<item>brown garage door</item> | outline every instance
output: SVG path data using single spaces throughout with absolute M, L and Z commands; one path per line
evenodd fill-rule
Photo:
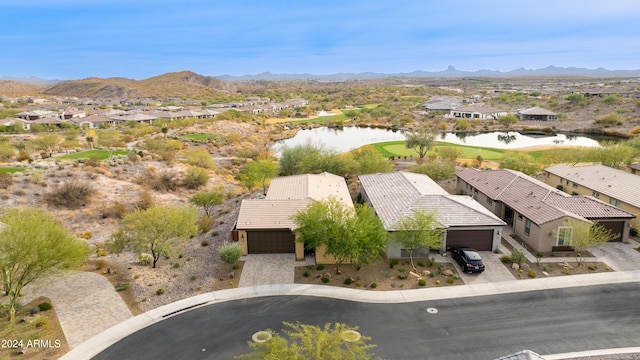
M 622 240 L 622 236 L 624 229 L 624 221 L 611 221 L 603 222 L 605 221 L 601 221 L 597 223 L 601 225 L 602 225 L 607 229 L 611 230 L 612 235 L 616 236 L 615 237 L 612 241 L 613 242 L 621 242 Z
M 252 254 L 269 253 L 295 253 L 295 238 L 293 233 L 288 230 L 278 230 L 274 231 L 247 231 L 247 237 L 248 253 Z
M 493 229 L 488 230 L 450 230 L 447 234 L 447 250 L 456 247 L 470 247 L 480 251 L 492 251 L 493 235 Z

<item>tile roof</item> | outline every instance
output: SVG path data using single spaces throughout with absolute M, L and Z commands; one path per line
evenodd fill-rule
M 548 172 L 601 193 L 640 208 L 640 177 L 622 170 L 615 169 L 602 165 L 598 165 L 570 166 L 562 164 L 558 164 L 544 169 Z
M 556 113 L 544 108 L 538 107 L 532 107 L 530 108 L 517 110 L 519 114 L 534 115 L 557 115 Z
M 571 196 L 523 173 L 507 169 L 489 170 L 466 169 L 457 173 L 457 177 L 479 190 L 493 200 L 500 201 L 537 224 L 543 224 L 567 216 L 582 220 L 587 219 L 610 218 L 634 218 L 633 214 L 614 207 L 590 196 Z
M 473 104 L 469 105 L 457 107 L 452 111 L 459 112 L 475 112 L 479 113 L 484 114 L 503 113 L 507 111 L 501 110 L 496 108 L 484 105 L 476 104 Z
M 312 200 L 308 198 L 304 199 L 286 200 L 246 199 L 242 201 L 237 221 L 236 228 L 241 230 L 248 229 L 295 229 L 296 223 L 290 218 L 300 210 L 304 210 Z
M 499 226 L 504 225 L 503 221 L 468 196 L 450 195 L 426 175 L 404 172 L 395 172 L 391 173 L 371 174 L 359 175 L 361 185 L 368 198 L 387 230 L 392 231 L 398 220 L 417 211 L 424 211 L 428 212 L 437 211 L 437 219 L 444 227 L 459 226 Z
M 277 200 L 300 199 L 310 198 L 317 201 L 325 199 L 332 195 L 347 205 L 353 208 L 353 203 L 344 178 L 327 172 L 319 174 L 307 174 L 272 178 L 266 197 L 267 200 Z
M 344 178 L 330 173 L 325 172 L 320 174 L 307 174 L 273 178 L 268 189 L 265 199 L 248 199 L 242 201 L 236 227 L 238 229 L 295 229 L 295 224 L 291 217 L 299 211 L 305 209 L 311 202 L 323 200 L 330 196 L 335 197 L 349 207 L 353 207 L 353 203 Z

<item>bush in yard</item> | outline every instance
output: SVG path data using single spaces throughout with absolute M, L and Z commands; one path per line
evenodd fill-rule
M 0 173 L 0 189 L 6 189 L 12 185 L 13 185 L 13 175 L 10 173 Z
M 52 304 L 49 302 L 45 302 L 38 304 L 38 309 L 39 307 L 40 311 L 45 311 L 49 310 L 53 308 Z
M 233 264 L 239 260 L 242 255 L 242 249 L 238 243 L 224 243 L 218 247 L 218 255 L 222 261 L 228 264 Z
M 374 289 L 377 288 L 377 284 L 375 282 L 370 284 L 370 288 Z
M 72 209 L 76 209 L 86 204 L 90 201 L 90 197 L 93 192 L 93 186 L 87 182 L 76 180 L 71 180 L 60 185 L 45 194 L 44 199 L 47 204 L 56 207 L 62 207 Z
M 195 167 L 189 167 L 186 172 L 183 182 L 184 186 L 189 189 L 197 189 L 201 187 L 207 183 L 209 179 L 209 175 L 207 171 L 201 168 Z
M 213 159 L 206 149 L 202 148 L 196 148 L 192 149 L 188 149 L 184 151 L 186 159 L 186 163 L 190 165 L 197 166 L 202 168 L 211 169 L 215 169 L 215 163 Z
M 321 277 L 321 281 L 324 283 L 328 283 L 330 280 L 330 278 L 326 277 L 322 276 L 324 277 Z
M 138 263 L 143 266 L 147 266 L 153 263 L 153 259 L 152 255 L 145 253 L 143 253 L 138 256 Z
M 160 289 L 157 289 L 156 294 L 159 295 L 163 295 L 165 292 L 166 291 L 162 288 L 158 288 Z
M 535 278 L 537 277 L 537 273 L 535 271 L 531 270 L 529 271 L 528 272 L 528 276 L 531 278 Z
M 390 268 L 392 268 L 396 265 L 397 265 L 399 261 L 395 258 L 391 258 L 390 260 L 389 258 L 389 262 Z
M 197 223 L 200 232 L 202 233 L 206 233 L 210 231 L 215 225 L 215 221 L 212 216 L 203 215 L 198 218 Z
M 426 281 L 424 279 L 420 279 L 418 282 L 418 285 L 422 287 L 426 286 Z

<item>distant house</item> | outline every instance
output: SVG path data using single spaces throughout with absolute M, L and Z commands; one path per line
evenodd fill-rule
M 17 118 L 6 118 L 0 120 L 0 125 L 3 126 L 12 126 L 16 124 L 20 124 L 23 130 L 30 130 L 31 122 L 23 119 Z
M 56 118 L 59 116 L 55 112 L 47 110 L 34 110 L 32 111 L 27 111 L 18 113 L 14 115 L 17 119 L 18 118 L 31 121 L 40 119 L 51 118 Z
M 558 117 L 556 113 L 544 108 L 538 107 L 532 107 L 525 109 L 521 109 L 517 111 L 517 115 L 521 121 L 554 121 L 558 119 Z
M 66 109 L 61 112 L 60 117 L 63 120 L 68 120 L 74 118 L 82 118 L 87 116 L 86 112 L 84 110 L 72 109 Z
M 571 246 L 572 228 L 567 224 L 570 219 L 592 224 L 596 222 L 611 230 L 617 237 L 614 241 L 625 241 L 628 237 L 629 221 L 635 218 L 634 214 L 601 201 L 591 196 L 572 196 L 520 172 L 505 169 L 492 170 L 465 169 L 457 173 L 456 192 L 473 196 L 478 202 L 505 221 L 513 230 L 517 237 L 536 251 L 541 253 L 564 250 Z
M 72 118 L 67 121 L 79 127 L 85 126 L 91 129 L 103 126 L 112 126 L 116 124 L 116 120 L 105 116 L 95 115 L 90 116 L 77 118 Z
M 111 116 L 108 118 L 114 120 L 118 124 L 122 124 L 128 122 L 135 122 L 152 124 L 153 121 L 159 119 L 158 117 L 141 113 L 132 113 L 124 115 L 116 116 Z
M 459 98 L 451 96 L 441 96 L 439 97 L 434 97 L 422 104 L 426 111 L 430 112 L 434 112 L 444 114 L 448 114 L 454 109 L 463 105 L 463 100 Z
M 392 232 L 396 231 L 398 221 L 419 211 L 427 213 L 436 212 L 438 222 L 442 230 L 441 253 L 455 246 L 466 246 L 485 251 L 490 251 L 499 249 L 502 231 L 502 226 L 507 224 L 469 196 L 451 195 L 426 175 L 407 172 L 393 172 L 391 173 L 365 174 L 360 176 L 362 198 L 367 203 L 371 204 L 387 231 Z M 391 243 L 387 250 L 387 257 L 392 258 L 408 257 L 410 252 L 398 243 Z M 421 255 L 414 249 L 414 255 Z
M 312 202 L 325 200 L 331 195 L 349 207 L 354 207 L 345 181 L 343 177 L 325 172 L 320 174 L 307 174 L 273 178 L 264 199 L 246 199 L 242 201 L 237 221 L 234 229 L 237 239 L 245 254 L 272 253 L 295 253 L 296 260 L 304 260 L 304 245 L 296 241 L 295 222 L 290 218 L 299 211 L 304 210 Z M 316 263 L 334 263 L 332 257 L 324 255 L 323 249 L 316 249 Z
M 583 195 L 589 195 L 608 203 L 616 207 L 632 213 L 637 216 L 640 215 L 640 176 L 635 175 L 625 171 L 611 168 L 603 165 L 598 165 L 570 166 L 562 164 L 558 164 L 545 169 L 545 182 L 552 186 L 562 186 L 564 191 Z M 637 218 L 630 223 L 636 228 L 640 228 L 640 219 Z
M 484 105 L 474 104 L 465 106 L 457 107 L 450 111 L 450 116 L 456 118 L 478 119 L 483 120 L 491 120 L 496 119 L 502 116 L 506 116 L 508 112 L 499 109 Z

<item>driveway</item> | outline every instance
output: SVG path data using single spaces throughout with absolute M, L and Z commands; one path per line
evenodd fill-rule
M 278 284 L 294 284 L 295 267 L 302 266 L 315 263 L 310 257 L 304 261 L 295 261 L 295 254 L 249 254 L 240 259 L 244 261 L 241 277 L 238 286 L 242 287 L 259 285 Z
M 464 273 L 458 263 L 450 257 L 450 252 L 447 257 L 440 258 L 440 262 L 444 259 L 454 264 L 462 279 L 466 285 L 490 283 L 505 281 L 511 281 L 515 279 L 511 273 L 500 260 L 501 254 L 496 254 L 490 251 L 478 251 L 485 264 L 485 271 L 481 273 L 474 273 L 472 274 Z
M 596 246 L 589 251 L 602 262 L 603 262 L 609 266 L 615 271 L 619 271 L 640 270 L 640 252 L 636 250 L 640 245 L 635 240 L 629 240 L 627 244 L 619 242 L 602 244 Z

